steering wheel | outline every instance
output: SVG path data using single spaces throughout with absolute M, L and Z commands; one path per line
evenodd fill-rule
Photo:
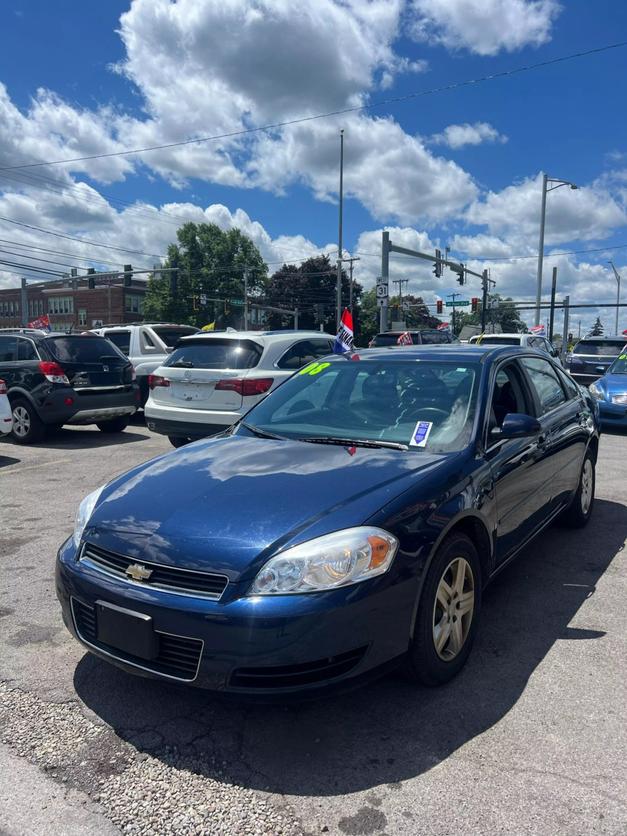
M 425 407 L 417 410 L 416 414 L 417 420 L 429 420 L 429 417 L 423 417 L 427 414 L 431 415 L 435 418 L 444 418 L 445 421 L 449 417 L 449 413 L 443 409 L 435 407 Z

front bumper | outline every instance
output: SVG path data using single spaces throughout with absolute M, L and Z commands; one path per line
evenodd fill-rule
M 152 589 L 148 585 L 116 578 L 76 560 L 76 550 L 70 538 L 59 550 L 56 568 L 56 589 L 67 629 L 93 653 L 129 672 L 150 677 L 174 680 L 204 688 L 243 695 L 266 695 L 314 692 L 367 676 L 407 652 L 417 588 L 416 577 L 395 578 L 387 574 L 364 583 L 324 593 L 277 596 L 246 596 L 248 584 L 229 583 L 220 601 Z M 155 662 L 138 660 L 100 643 L 93 632 L 86 636 L 76 618 L 77 607 L 94 607 L 99 600 L 152 617 L 154 629 L 164 641 L 203 642 L 195 672 L 172 676 Z
M 619 428 L 627 428 L 627 405 L 615 404 L 604 401 L 598 401 L 599 411 L 599 417 L 601 424 L 607 427 L 612 426 Z

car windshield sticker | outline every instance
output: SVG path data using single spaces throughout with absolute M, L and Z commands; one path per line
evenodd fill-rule
M 306 374 L 311 376 L 316 375 L 323 371 L 332 364 L 328 362 L 321 363 L 315 362 L 308 365 L 297 373 L 300 375 L 304 375 Z
M 465 368 L 458 367 L 457 369 L 456 367 L 456 372 L 462 372 L 462 373 L 467 371 L 467 369 Z
M 410 446 L 425 447 L 432 427 L 432 423 L 425 421 L 418 421 L 412 435 L 410 442 Z

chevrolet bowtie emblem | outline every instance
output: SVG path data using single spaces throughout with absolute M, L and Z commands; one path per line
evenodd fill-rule
M 130 565 L 126 568 L 125 572 L 129 577 L 136 581 L 146 581 L 152 574 L 153 570 L 147 568 L 143 565 L 136 563 Z

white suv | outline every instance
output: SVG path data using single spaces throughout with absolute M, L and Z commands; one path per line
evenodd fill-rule
M 300 368 L 317 359 L 332 353 L 334 338 L 327 334 L 314 331 L 231 331 L 199 334 L 183 338 L 167 360 L 149 376 L 149 397 L 144 409 L 148 429 L 167 435 L 173 446 L 178 447 L 192 440 L 218 433 L 235 423 L 270 391 Z
M 520 346 L 524 348 L 533 348 L 545 352 L 559 362 L 559 352 L 548 339 L 542 336 L 528 333 L 524 334 L 518 333 L 500 333 L 496 334 L 486 334 L 471 336 L 469 342 L 471 344 L 494 345 L 509 345 Z

